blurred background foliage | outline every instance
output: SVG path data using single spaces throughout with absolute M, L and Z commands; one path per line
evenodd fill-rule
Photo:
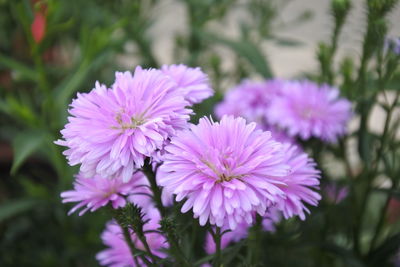
M 25 0 L 0 0 L 0 259 L 0 266 L 97 266 L 94 255 L 103 248 L 99 236 L 108 217 L 104 212 L 89 213 L 83 219 L 75 215 L 66 216 L 70 206 L 61 204 L 60 193 L 72 187 L 73 176 L 78 169 L 67 166 L 61 149 L 53 144 L 66 121 L 68 105 L 76 93 L 90 90 L 97 80 L 110 85 L 116 70 L 126 70 L 126 60 L 119 60 L 126 56 L 130 59 L 129 66 L 159 67 L 163 64 L 154 51 L 152 26 L 165 6 L 164 1 L 150 0 L 93 0 L 89 1 Z M 392 115 L 399 106 L 400 76 L 398 69 L 398 57 L 389 53 L 385 47 L 385 38 L 389 25 L 386 18 L 397 2 L 393 0 L 365 0 L 366 17 L 364 38 L 360 56 L 345 57 L 337 64 L 333 64 L 338 45 L 338 39 L 352 5 L 349 0 L 333 0 L 331 6 L 333 26 L 330 43 L 319 43 L 317 54 L 321 70 L 303 76 L 339 86 L 343 95 L 354 101 L 359 127 L 337 145 L 329 146 L 314 140 L 304 144 L 317 161 L 323 172 L 322 188 L 333 183 L 339 188 L 346 186 L 349 190 L 349 196 L 339 203 L 325 195 L 319 207 L 315 209 L 304 223 L 295 218 L 279 224 L 276 233 L 264 233 L 257 260 L 271 266 L 392 266 L 400 244 L 399 203 L 400 192 L 398 186 L 400 171 L 399 142 L 395 137 L 400 120 Z M 291 1 L 285 0 L 180 0 L 178 4 L 183 6 L 187 15 L 186 31 L 173 35 L 173 63 L 185 63 L 191 66 L 200 66 L 210 76 L 216 95 L 195 107 L 194 121 L 204 115 L 212 114 L 214 104 L 220 100 L 226 87 L 254 74 L 266 78 L 274 78 L 264 46 L 267 41 L 282 46 L 302 45 L 298 40 L 279 37 L 279 27 L 292 27 L 310 19 L 313 12 L 299 9 L 298 15 L 283 25 L 276 22 L 279 14 Z M 379 134 L 372 133 L 367 126 L 372 110 L 377 104 L 385 111 L 383 132 Z M 223 30 L 227 16 L 239 10 L 245 13 L 247 19 L 238 22 L 238 37 L 231 38 Z M 244 249 L 243 241 L 230 248 L 229 266 L 235 263 L 247 266 L 257 266 L 257 262 L 250 262 L 237 256 L 239 251 Z M 349 161 L 350 144 L 357 144 L 357 152 L 360 162 L 356 165 Z M 224 56 L 228 50 L 233 61 L 228 68 L 224 67 Z M 185 252 L 195 256 L 204 255 L 200 248 Z M 332 170 L 330 162 L 335 162 L 343 171 Z M 390 185 L 381 187 L 382 181 Z

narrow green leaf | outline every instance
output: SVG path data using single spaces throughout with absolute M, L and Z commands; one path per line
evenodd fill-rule
M 400 199 L 400 191 L 398 190 L 393 190 L 389 188 L 374 188 L 373 190 L 379 193 L 386 194 L 387 194 L 398 199 Z
M 2 204 L 0 207 L 0 222 L 1 222 L 14 216 L 18 214 L 26 211 L 30 209 L 35 205 L 35 201 L 31 199 L 18 199 L 16 200 L 11 200 Z
M 395 253 L 397 253 L 400 247 L 400 233 L 397 233 L 384 241 L 383 243 L 369 254 L 368 259 L 369 266 L 379 266 L 383 263 L 387 262 Z
M 16 72 L 21 75 L 20 76 L 33 81 L 37 81 L 38 77 L 37 73 L 31 68 L 11 58 L 4 55 L 0 54 L 0 66 L 3 66 L 11 70 Z
M 248 40 L 233 41 L 213 34 L 207 33 L 203 33 L 202 36 L 207 40 L 216 42 L 222 44 L 226 46 L 235 52 L 235 53 L 244 58 L 253 66 L 256 71 L 266 78 L 270 78 L 274 76 L 273 75 L 270 67 L 266 59 L 265 55 L 261 52 L 259 48 Z
M 300 41 L 294 39 L 282 37 L 274 37 L 273 39 L 276 43 L 277 45 L 284 46 L 288 46 L 293 47 L 300 46 L 304 45 L 304 43 Z
M 87 61 L 83 61 L 76 71 L 71 75 L 65 78 L 61 83 L 54 91 L 54 96 L 58 104 L 63 105 L 67 102 L 70 97 L 77 91 L 78 91 L 80 87 L 92 70 L 102 64 L 107 58 L 111 54 L 107 51 L 98 56 L 96 59 L 89 63 Z
M 33 131 L 28 131 L 22 132 L 13 139 L 12 146 L 13 144 L 14 158 L 13 163 L 11 169 L 11 174 L 15 174 L 18 169 L 30 155 L 36 151 L 44 143 L 45 139 L 45 133 L 35 130 L 31 130 Z

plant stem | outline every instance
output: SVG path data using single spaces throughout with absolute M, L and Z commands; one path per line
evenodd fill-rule
M 124 238 L 130 250 L 132 257 L 134 260 L 136 265 L 139 266 L 140 266 L 136 256 L 137 252 L 140 252 L 140 250 L 136 248 L 131 238 L 131 235 L 129 231 L 128 227 L 124 227 L 124 226 L 115 216 L 115 219 L 121 228 L 122 229 Z M 148 266 L 152 266 L 152 263 L 144 256 L 140 256 L 141 260 Z
M 376 226 L 374 235 L 371 242 L 370 248 L 370 252 L 374 249 L 375 245 L 382 230 L 383 224 L 384 226 L 384 221 L 386 217 L 386 213 L 391 199 L 390 193 L 388 193 L 386 197 L 385 203 L 380 212 L 379 220 Z M 393 179 L 392 182 L 391 191 L 395 189 L 397 187 L 398 183 L 398 179 Z
M 155 172 L 153 170 L 152 166 L 149 161 L 149 159 L 146 159 L 143 168 L 142 167 L 143 172 L 146 176 L 150 184 L 151 189 L 153 193 L 153 199 L 160 213 L 161 217 L 165 217 L 166 215 L 166 211 L 162 203 L 162 199 L 161 196 L 162 192 L 161 188 L 157 185 Z
M 221 236 L 221 231 L 220 227 L 216 227 L 215 233 L 213 235 L 214 240 L 216 247 L 216 251 L 214 255 L 214 262 L 213 266 L 216 267 L 220 267 L 222 264 L 221 259 L 222 261 L 221 248 L 221 240 L 222 234 Z
M 166 233 L 168 242 L 170 245 L 171 249 L 171 253 L 175 258 L 178 264 L 178 266 L 185 266 L 189 267 L 191 266 L 189 262 L 187 260 L 179 244 L 179 242 L 175 236 L 175 235 L 168 233 Z
M 145 249 L 145 250 L 151 259 L 152 261 L 152 265 L 158 266 L 157 265 L 157 259 L 153 253 L 152 252 L 147 242 L 147 240 L 144 234 L 140 233 L 136 233 L 136 234 L 143 245 Z

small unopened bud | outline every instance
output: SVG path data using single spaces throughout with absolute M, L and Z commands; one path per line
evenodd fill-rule
M 393 9 L 398 1 L 399 0 L 368 0 L 368 6 L 369 10 L 382 16 L 386 15 L 387 13 Z
M 351 4 L 350 0 L 333 0 L 331 4 L 331 7 L 335 14 L 335 15 L 337 14 L 338 15 L 347 13 L 351 6 Z
M 139 234 L 143 231 L 143 227 L 146 222 L 143 221 L 144 214 L 143 214 L 141 209 L 139 206 L 128 203 L 125 207 L 115 210 L 115 214 L 114 216 L 115 218 L 122 227 L 131 228 L 134 232 Z
M 160 220 L 160 230 L 165 233 L 167 233 L 170 235 L 176 236 L 177 234 L 177 225 L 174 219 L 169 217 L 165 217 Z

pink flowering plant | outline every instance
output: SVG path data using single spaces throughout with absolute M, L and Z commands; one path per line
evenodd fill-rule
M 82 208 L 79 215 L 108 206 L 112 210 L 113 221 L 108 224 L 102 238 L 108 249 L 98 254 L 100 264 L 108 266 L 125 266 L 158 265 L 163 262 L 191 267 L 191 259 L 184 253 L 176 217 L 181 213 L 191 212 L 194 222 L 208 230 L 205 252 L 215 254 L 212 261 L 216 267 L 224 263 L 223 251 L 230 242 L 242 240 L 253 227 L 259 229 L 269 221 L 272 226 L 278 220 L 272 220 L 270 213 L 280 213 L 285 220 L 296 216 L 305 221 L 310 206 L 317 206 L 321 198 L 319 193 L 320 173 L 313 159 L 295 142 L 280 139 L 275 133 L 264 129 L 266 125 L 242 117 L 238 114 L 225 116 L 223 107 L 218 109 L 221 116 L 219 122 L 205 116 L 196 124 L 188 123 L 192 104 L 200 102 L 214 93 L 207 76 L 200 68 L 192 68 L 182 65 L 163 66 L 161 70 L 136 68 L 134 72 L 117 73 L 115 81 L 110 88 L 98 83 L 89 93 L 79 94 L 72 102 L 68 122 L 62 132 L 62 138 L 55 143 L 66 147 L 64 154 L 68 159 L 70 165 L 80 164 L 80 172 L 76 177 L 74 190 L 61 193 L 64 202 L 76 202 L 70 213 Z M 268 110 L 273 108 L 274 102 L 284 98 L 282 91 L 286 89 L 286 83 L 272 81 L 265 84 L 274 84 L 274 91 L 269 100 L 259 103 L 260 108 L 254 112 L 267 123 Z M 344 132 L 345 124 L 350 116 L 350 107 L 346 101 L 342 111 L 347 117 L 338 122 L 324 121 L 320 123 L 342 124 L 340 134 Z M 168 204 L 168 198 L 173 199 L 172 208 Z M 263 91 L 263 84 L 255 86 Z M 306 102 L 303 109 L 311 109 Z
M 0 38 L 13 35 L 13 41 L 0 46 L 0 81 L 1 111 L 0 143 L 4 135 L 12 140 L 13 163 L 9 165 L 13 179 L 11 183 L 8 175 L 0 183 L 0 200 L 14 198 L 15 191 L 24 197 L 0 205 L 0 254 L 0 266 L 100 266 L 121 267 L 150 266 L 216 267 L 239 266 L 296 266 L 369 267 L 400 266 L 400 220 L 398 215 L 400 164 L 399 119 L 400 103 L 400 38 L 391 36 L 389 14 L 396 9 L 397 0 L 365 0 L 365 29 L 360 53 L 343 58 L 337 57 L 341 33 L 352 8 L 352 0 L 331 0 L 330 9 L 333 25 L 330 42 L 320 42 L 317 51 L 318 69 L 290 78 L 275 76 L 265 54 L 266 42 L 275 42 L 279 45 L 296 45 L 297 41 L 280 37 L 274 30 L 281 10 L 287 1 L 230 0 L 180 1 L 187 11 L 187 32 L 176 34 L 170 60 L 162 60 L 149 28 L 163 4 L 156 1 L 107 1 L 102 8 L 93 1 L 25 1 L 23 5 L 7 1 L 0 2 L 1 21 L 16 28 L 16 33 L 0 32 Z M 237 30 L 238 38 L 228 37 L 218 30 L 239 8 L 248 15 Z M 14 59 L 5 55 L 16 53 L 7 46 L 25 49 Z M 78 32 L 68 30 L 75 25 L 83 25 Z M 63 54 L 73 49 L 73 60 Z M 38 23 L 38 14 L 45 23 Z M 30 61 L 23 57 L 31 54 Z
M 107 209 L 112 217 L 102 235 L 103 243 L 107 248 L 96 255 L 99 263 L 105 266 L 158 266 L 163 265 L 188 266 L 212 264 L 217 267 L 239 262 L 238 256 L 228 256 L 233 248 L 247 255 L 249 264 L 256 264 L 261 260 L 260 249 L 263 235 L 276 231 L 279 224 L 296 217 L 304 222 L 321 200 L 320 185 L 323 176 L 316 162 L 306 151 L 309 142 L 317 142 L 322 145 L 336 147 L 344 144 L 349 122 L 354 114 L 353 105 L 336 87 L 326 82 L 332 82 L 330 69 L 323 69 L 320 83 L 305 79 L 299 80 L 268 79 L 258 82 L 247 80 L 228 92 L 214 110 L 217 119 L 207 116 L 199 118 L 197 123 L 190 122 L 194 104 L 198 104 L 215 94 L 209 78 L 199 67 L 193 68 L 181 64 L 177 65 L 164 65 L 159 69 L 136 67 L 135 71 L 117 72 L 110 88 L 97 82 L 90 92 L 77 95 L 70 106 L 68 121 L 61 133 L 63 137 L 55 143 L 67 148 L 64 153 L 70 165 L 80 165 L 73 190 L 61 193 L 64 202 L 75 202 L 70 214 L 81 208 L 79 215 L 102 208 Z M 202 232 L 204 258 L 196 259 L 185 247 L 197 237 Z M 339 204 L 349 192 L 347 188 L 337 193 L 332 185 L 325 185 L 328 204 Z M 319 156 L 316 150 L 311 155 Z

